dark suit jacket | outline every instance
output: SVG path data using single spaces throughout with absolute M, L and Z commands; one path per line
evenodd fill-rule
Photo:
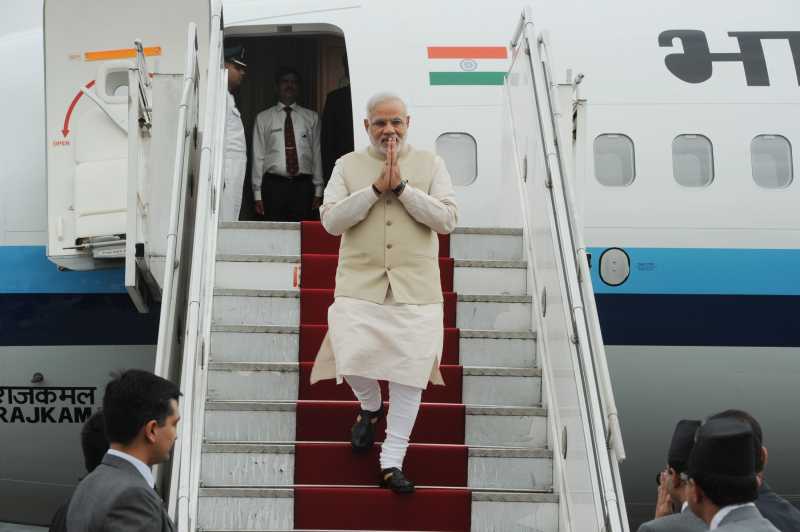
M 649 521 L 641 525 L 637 532 L 700 532 L 708 530 L 706 523 L 699 518 L 688 508 L 682 512 L 666 516 Z
M 779 532 L 769 521 L 762 516 L 756 507 L 750 506 L 735 509 L 722 520 L 719 526 L 716 530 L 720 532 Z
M 173 532 L 174 528 L 161 499 L 133 465 L 124 459 L 107 454 L 100 465 L 79 483 L 72 497 L 67 514 L 67 528 L 69 532 Z
M 764 482 L 759 489 L 758 496 L 755 503 L 760 513 L 782 532 L 800 532 L 800 511 L 785 499 L 778 495 Z
M 332 170 L 337 159 L 344 155 L 353 151 L 354 147 L 354 139 L 351 91 L 349 86 L 333 90 L 327 96 L 321 122 L 321 153 L 323 169 L 323 177 L 326 183 L 330 178 Z

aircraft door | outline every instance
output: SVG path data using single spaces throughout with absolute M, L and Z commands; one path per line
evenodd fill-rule
M 210 7 L 207 1 L 175 0 L 167 10 L 159 0 L 132 2 L 120 0 L 47 0 L 44 14 L 48 221 L 48 258 L 62 267 L 73 271 L 121 266 L 124 255 L 129 213 L 128 166 L 128 132 L 133 125 L 128 123 L 129 69 L 136 66 L 135 40 L 142 41 L 146 70 L 151 78 L 162 76 L 182 76 L 185 62 L 187 27 L 191 21 L 204 30 L 199 32 L 199 50 L 203 53 L 207 48 Z M 159 176 L 158 189 L 150 193 L 169 195 L 171 174 Z M 146 197 L 136 197 L 146 212 L 148 206 Z

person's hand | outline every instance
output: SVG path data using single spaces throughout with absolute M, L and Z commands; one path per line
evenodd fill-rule
M 378 191 L 382 193 L 390 189 L 390 188 L 394 151 L 396 140 L 392 137 L 388 142 L 387 152 L 385 162 L 381 173 L 377 180 L 373 184 Z
M 319 209 L 322 203 L 322 197 L 318 196 L 315 196 L 312 201 L 312 210 Z
M 658 518 L 673 514 L 674 510 L 672 504 L 671 496 L 670 496 L 668 483 L 670 482 L 670 476 L 667 469 L 660 473 L 660 482 L 658 487 L 657 504 L 656 502 L 655 517 Z
M 256 200 L 255 203 L 255 210 L 258 215 L 263 216 L 265 215 L 264 210 L 263 201 L 261 200 Z
M 401 175 L 398 161 L 398 157 L 396 149 L 396 143 L 392 143 L 391 145 L 392 160 L 390 172 L 389 188 L 393 190 L 399 186 L 402 179 Z

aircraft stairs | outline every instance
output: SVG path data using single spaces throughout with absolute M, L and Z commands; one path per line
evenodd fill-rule
M 524 12 L 513 40 L 513 59 L 506 85 L 508 170 L 518 181 L 522 228 L 460 228 L 440 241 L 440 265 L 445 311 L 442 371 L 447 385 L 426 389 L 405 462 L 405 472 L 419 485 L 416 493 L 404 497 L 378 487 L 377 450 L 357 456 L 349 448 L 349 431 L 359 407 L 348 387 L 330 381 L 309 385 L 310 368 L 327 326 L 327 308 L 332 301 L 339 242 L 315 223 L 218 222 L 223 159 L 226 78 L 222 66 L 221 10 L 212 11 L 208 70 L 198 68 L 196 28 L 191 26 L 179 127 L 155 371 L 181 383 L 181 432 L 172 461 L 158 475 L 178 531 L 395 530 L 628 532 L 617 464 L 624 456 L 580 229 L 576 221 L 558 128 L 560 120 L 543 36 L 535 31 L 530 10 Z M 200 106 L 199 87 L 205 87 L 201 142 L 191 132 Z
M 441 262 L 447 326 L 442 370 L 447 386 L 426 389 L 404 470 L 421 488 L 406 498 L 378 488 L 377 451 L 355 456 L 349 446 L 349 431 L 357 411 L 357 402 L 346 384 L 336 386 L 333 380 L 309 386 L 310 368 L 326 327 L 326 309 L 332 298 L 338 240 L 325 234 L 318 223 L 290 224 L 238 222 L 221 224 L 219 231 L 197 525 L 204 530 L 276 530 L 309 529 L 392 530 L 558 530 L 558 496 L 553 493 L 552 453 L 547 444 L 547 409 L 542 407 L 541 371 L 537 364 L 535 334 L 531 329 L 532 300 L 527 293 L 522 233 L 519 229 L 460 229 L 444 242 Z M 292 285 L 300 265 L 301 289 Z

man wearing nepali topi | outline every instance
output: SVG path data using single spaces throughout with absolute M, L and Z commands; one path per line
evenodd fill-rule
M 443 343 L 443 303 L 438 258 L 438 233 L 449 234 L 457 224 L 457 212 L 452 183 L 443 160 L 433 153 L 415 149 L 405 142 L 410 121 L 405 103 L 395 94 L 381 93 L 369 99 L 364 124 L 371 142 L 370 148 L 346 154 L 336 162 L 320 209 L 322 225 L 330 234 L 342 236 L 336 277 L 335 300 L 328 311 L 329 330 L 318 353 L 311 376 L 311 384 L 326 379 L 346 380 L 362 406 L 351 431 L 351 442 L 354 452 L 370 450 L 374 441 L 374 426 L 385 414 L 378 380 L 389 381 L 389 402 L 386 436 L 380 455 L 380 485 L 399 493 L 412 493 L 415 485 L 403 475 L 402 464 L 419 409 L 422 391 L 429 383 L 444 385 L 439 368 Z

